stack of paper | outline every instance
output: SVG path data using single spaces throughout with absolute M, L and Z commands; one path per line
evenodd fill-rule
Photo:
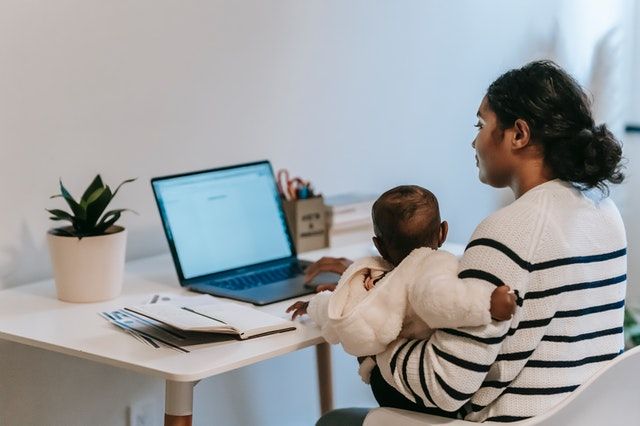
M 188 353 L 187 346 L 233 339 L 246 339 L 296 329 L 295 324 L 288 320 L 263 312 L 251 307 L 205 295 L 190 297 L 176 297 L 172 295 L 155 295 L 147 304 L 101 313 L 103 317 L 143 342 L 157 348 L 164 346 Z
M 346 193 L 324 198 L 327 209 L 327 218 L 331 231 L 341 231 L 370 225 L 372 223 L 371 214 L 371 209 L 377 197 L 378 196 L 372 194 Z

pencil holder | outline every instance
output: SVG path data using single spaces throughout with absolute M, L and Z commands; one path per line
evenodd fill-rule
M 328 239 L 327 226 L 325 216 L 326 212 L 323 198 L 319 196 L 306 199 L 292 200 L 282 200 L 286 218 L 298 253 L 323 248 L 328 246 Z

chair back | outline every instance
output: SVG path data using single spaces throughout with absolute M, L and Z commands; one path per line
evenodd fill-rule
M 546 413 L 536 417 L 510 424 L 516 426 L 623 426 L 640 424 L 640 346 L 627 351 L 613 360 L 563 401 Z M 478 425 L 473 422 L 451 419 L 402 410 L 385 408 L 379 408 L 371 411 L 365 419 L 364 426 L 423 426 L 432 425 L 465 426 Z M 483 425 L 504 425 L 504 423 L 484 422 Z
M 559 425 L 574 425 L 587 426 L 606 425 L 611 426 L 640 424 L 640 347 L 635 347 L 616 358 L 577 389 L 565 400 L 556 406 L 549 412 L 535 418 L 538 423 L 532 423 L 546 426 Z

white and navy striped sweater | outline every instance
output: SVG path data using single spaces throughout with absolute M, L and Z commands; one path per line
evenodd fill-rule
M 460 263 L 458 276 L 450 280 L 462 279 L 474 285 L 493 286 L 507 284 L 518 291 L 520 305 L 511 321 L 495 322 L 483 327 L 437 330 L 429 341 L 400 339 L 376 358 L 384 379 L 411 400 L 427 407 L 436 407 L 448 411 L 460 410 L 468 421 L 515 421 L 543 413 L 560 401 L 623 350 L 623 316 L 627 266 L 625 229 L 616 206 L 609 198 L 590 198 L 566 182 L 554 180 L 533 188 L 511 204 L 488 217 L 476 229 Z

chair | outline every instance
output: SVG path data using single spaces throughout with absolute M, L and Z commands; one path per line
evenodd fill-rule
M 586 426 L 599 426 L 606 425 L 617 426 L 640 424 L 640 347 L 636 347 L 617 357 L 572 393 L 562 402 L 546 413 L 529 419 L 511 423 L 511 425 L 524 426 L 536 425 L 541 426 L 573 425 Z M 426 426 L 430 425 L 469 426 L 478 424 L 468 421 L 451 419 L 398 409 L 384 408 L 377 408 L 368 413 L 363 426 Z M 506 423 L 484 422 L 483 425 L 503 425 Z

